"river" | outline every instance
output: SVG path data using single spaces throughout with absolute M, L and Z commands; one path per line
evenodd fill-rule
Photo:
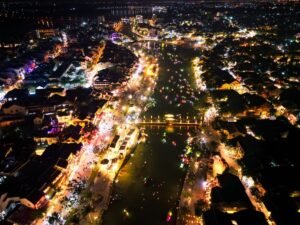
M 180 156 L 184 151 L 188 132 L 193 133 L 192 127 L 189 131 L 187 128 L 176 128 L 175 130 L 163 128 L 145 128 L 148 135 L 147 141 L 138 145 L 130 158 L 120 171 L 113 189 L 113 196 L 118 196 L 117 200 L 113 200 L 103 217 L 103 225 L 147 225 L 176 224 L 176 208 L 186 172 L 186 168 L 180 168 Z M 152 97 L 156 104 L 144 114 L 147 117 L 160 115 L 161 116 L 168 113 L 184 117 L 188 115 L 191 118 L 197 115 L 201 102 L 198 94 L 194 91 L 191 61 L 197 54 L 193 49 L 186 47 L 163 46 L 159 43 L 151 43 L 149 47 L 145 42 L 141 47 L 145 48 L 147 45 L 152 53 L 159 55 L 159 75 L 156 88 Z M 169 211 L 172 211 L 172 218 L 168 223 L 166 219 Z M 147 184 L 143 183 L 146 178 Z

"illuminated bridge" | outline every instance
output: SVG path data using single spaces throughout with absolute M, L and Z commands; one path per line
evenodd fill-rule
M 202 123 L 200 119 L 197 120 L 196 117 L 190 118 L 192 117 L 186 116 L 184 117 L 180 116 L 175 118 L 176 117 L 172 114 L 167 114 L 163 116 L 165 117 L 160 118 L 159 116 L 156 117 L 150 116 L 150 118 L 147 118 L 145 117 L 140 121 L 136 123 L 134 123 L 138 126 L 163 126 L 190 127 L 200 127 Z

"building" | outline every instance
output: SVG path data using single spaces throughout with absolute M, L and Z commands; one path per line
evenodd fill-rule
M 44 39 L 52 37 L 57 36 L 59 32 L 58 31 L 57 29 L 37 29 L 36 32 L 37 37 L 40 38 Z
M 135 22 L 140 24 L 144 22 L 143 17 L 143 15 L 136 15 L 135 20 Z
M 213 207 L 223 212 L 230 213 L 234 213 L 243 210 L 247 209 L 251 209 L 252 207 L 251 203 L 247 196 L 243 185 L 240 181 L 238 177 L 229 173 L 226 172 L 221 175 L 216 176 L 219 182 L 220 186 L 221 187 L 216 187 L 212 188 L 211 197 L 212 207 Z
M 2 110 L 4 114 L 11 115 L 21 115 L 25 116 L 28 112 L 28 111 L 25 106 L 21 103 L 15 102 L 9 102 L 5 103 L 2 107 Z

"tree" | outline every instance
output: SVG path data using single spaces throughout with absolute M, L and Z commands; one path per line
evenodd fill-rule
M 75 214 L 71 216 L 73 217 L 70 218 L 70 222 L 74 223 L 75 224 L 79 224 L 80 220 L 78 216 Z
M 198 200 L 195 205 L 195 215 L 197 216 L 201 216 L 204 208 L 206 207 L 206 203 L 202 200 Z
M 85 215 L 87 215 L 90 211 L 91 213 L 92 207 L 89 205 L 88 205 L 84 207 L 82 212 L 84 216 Z
M 58 213 L 54 212 L 51 216 L 48 217 L 48 220 L 49 224 L 54 224 L 52 225 L 60 224 L 60 219 Z
M 42 209 L 38 209 L 40 210 L 34 210 L 32 213 L 32 217 L 35 219 L 43 218 L 43 214 L 44 210 Z

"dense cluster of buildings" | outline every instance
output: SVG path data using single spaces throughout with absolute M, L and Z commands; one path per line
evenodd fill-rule
M 103 111 L 107 106 L 107 100 L 112 96 L 111 91 L 121 87 L 128 80 L 128 76 L 136 62 L 136 56 L 125 48 L 114 44 L 110 41 L 112 30 L 97 21 L 92 20 L 87 27 L 87 21 L 78 21 L 61 29 L 50 28 L 37 30 L 18 45 L 11 46 L 1 45 L 1 52 L 6 58 L 0 63 L 0 99 L 0 125 L 1 131 L 0 140 L 0 193 L 1 197 L 0 208 L 1 213 L 0 222 L 4 220 L 21 224 L 26 224 L 37 216 L 33 211 L 39 210 L 45 206 L 63 185 L 68 185 L 68 179 L 79 159 L 83 143 L 88 143 L 95 133 L 96 127 Z
M 194 60 L 195 79 L 200 90 L 207 93 L 202 95 L 208 106 L 215 107 L 218 113 L 217 119 L 212 125 L 222 138 L 220 142 L 226 145 L 221 147 L 221 154 L 231 169 L 213 179 L 219 183 L 210 190 L 210 197 L 211 209 L 202 213 L 205 224 L 274 224 L 299 224 L 299 184 L 296 173 L 299 167 L 299 161 L 296 156 L 297 137 L 299 137 L 299 64 L 299 36 L 296 18 L 299 14 L 298 5 L 250 5 L 238 8 L 224 7 L 209 9 L 196 14 L 189 11 L 190 15 L 182 13 L 182 9 L 173 11 L 181 14 L 172 18 L 173 22 L 167 22 L 175 35 L 169 36 L 172 40 L 179 40 L 179 37 L 191 36 L 191 44 L 201 50 L 201 55 Z M 182 22 L 182 27 L 175 26 L 176 22 Z M 203 113 L 208 115 L 208 110 Z

